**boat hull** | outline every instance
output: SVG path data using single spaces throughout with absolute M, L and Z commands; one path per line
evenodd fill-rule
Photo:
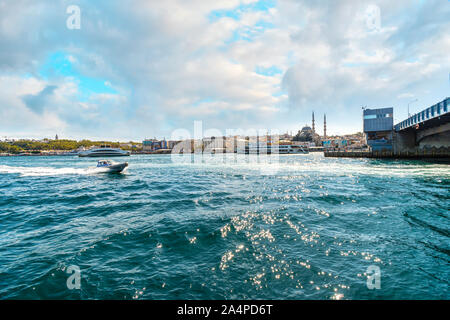
M 119 173 L 123 171 L 128 165 L 128 164 L 126 161 L 125 163 L 121 163 L 112 165 L 107 167 L 109 173 Z

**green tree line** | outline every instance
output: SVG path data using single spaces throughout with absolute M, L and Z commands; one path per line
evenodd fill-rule
M 82 141 L 60 139 L 62 140 L 50 140 L 47 142 L 39 141 L 23 140 L 19 140 L 12 142 L 0 142 L 0 152 L 17 154 L 23 152 L 34 152 L 57 150 L 61 150 L 68 151 L 76 149 L 83 147 L 88 148 L 94 146 L 98 146 L 107 145 L 114 148 L 121 148 L 127 150 L 135 150 L 131 147 L 127 146 L 120 147 L 121 143 L 117 142 L 104 141 L 100 141 L 80 140 Z M 129 142 L 129 144 L 139 146 L 135 149 L 140 149 L 141 144 L 134 142 Z

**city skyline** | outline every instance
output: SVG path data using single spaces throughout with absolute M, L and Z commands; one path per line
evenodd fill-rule
M 0 52 L 0 137 L 23 138 L 41 138 L 58 136 L 71 139 L 108 139 L 137 142 L 149 137 L 170 138 L 172 131 L 183 128 L 193 132 L 194 121 L 202 121 L 204 128 L 215 128 L 225 133 L 226 129 L 274 129 L 281 133 L 299 130 L 305 124 L 311 125 L 311 111 L 319 118 L 327 114 L 327 135 L 342 135 L 362 131 L 362 105 L 371 108 L 394 107 L 394 123 L 406 119 L 408 107 L 412 114 L 446 98 L 449 92 L 450 42 L 448 17 L 450 10 L 438 1 L 391 1 L 328 2 L 252 0 L 234 1 L 173 1 L 161 3 L 135 1 L 131 4 L 79 1 L 1 2 Z M 322 136 L 324 126 L 318 125 L 315 130 Z M 74 10 L 70 6 L 80 9 L 78 21 Z

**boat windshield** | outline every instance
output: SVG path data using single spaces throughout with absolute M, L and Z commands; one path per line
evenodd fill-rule
M 111 164 L 109 161 L 105 160 L 102 160 L 98 161 L 97 167 L 101 167 L 108 166 Z

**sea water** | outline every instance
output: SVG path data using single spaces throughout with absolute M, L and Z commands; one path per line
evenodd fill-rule
M 69 157 L 0 157 L 0 298 L 5 299 L 426 299 L 449 299 L 450 259 L 449 191 L 450 169 L 449 165 L 416 161 L 327 158 L 317 152 L 306 155 L 282 155 L 261 161 L 257 155 L 206 155 L 191 161 L 179 161 L 168 155 L 142 155 L 116 159 L 129 162 L 129 168 L 122 174 L 99 173 L 92 169 L 96 159 Z

